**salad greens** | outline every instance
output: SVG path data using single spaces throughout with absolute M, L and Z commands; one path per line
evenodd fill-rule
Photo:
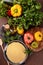
M 35 0 L 13 0 L 13 1 L 12 5 L 16 4 L 20 4 L 22 7 L 22 15 L 20 17 L 14 18 L 15 17 L 10 17 L 6 14 L 5 14 L 8 9 L 10 9 L 12 6 L 8 5 L 4 3 L 0 3 L 0 16 L 7 17 L 8 19 L 8 23 L 11 27 L 12 26 L 18 25 L 17 26 L 21 25 L 21 26 L 25 28 L 23 29 L 29 30 L 27 29 L 31 26 L 37 26 L 41 24 L 43 15 L 43 12 L 40 11 L 41 7 L 41 4 Z M 10 6 L 10 8 L 8 7 Z M 10 3 L 10 0 L 9 1 Z
M 11 36 L 10 31 L 8 31 L 4 33 L 3 42 L 6 43 L 4 44 L 9 43 L 14 40 L 19 40 L 21 37 L 21 35 L 17 34 L 12 35 Z
M 17 4 L 21 4 L 21 5 L 23 9 L 23 11 L 22 16 L 15 19 L 14 20 L 18 25 L 21 24 L 19 25 L 23 24 L 21 25 L 25 28 L 23 29 L 28 29 L 30 25 L 35 26 L 41 25 L 40 24 L 42 20 L 43 14 L 41 11 L 40 13 L 41 5 L 41 4 L 35 0 L 14 0 L 14 4 L 17 3 Z M 19 21 L 20 21 L 20 22 L 19 23 Z

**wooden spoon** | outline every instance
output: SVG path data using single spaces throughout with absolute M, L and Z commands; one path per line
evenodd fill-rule
M 2 47 L 3 43 L 1 38 L 0 41 L 0 45 L 2 49 L 3 52 L 3 45 Z
M 3 45 L 2 47 L 3 43 L 1 38 L 0 41 L 0 45 L 3 52 Z M 7 60 L 7 64 L 10 65 L 8 61 Z

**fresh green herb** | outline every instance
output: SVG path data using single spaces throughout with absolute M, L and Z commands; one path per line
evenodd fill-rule
M 28 30 L 31 25 L 33 26 L 37 26 L 41 24 L 43 16 L 43 12 L 40 12 L 41 6 L 41 4 L 35 0 L 12 0 L 14 6 L 14 4 L 20 4 L 22 7 L 22 15 L 19 17 L 15 18 L 11 16 L 10 18 L 6 13 L 8 11 L 6 10 L 10 9 L 12 6 L 9 5 L 11 4 L 7 5 L 9 4 L 1 3 L 0 1 L 0 17 L 7 17 L 8 21 L 8 23 L 9 25 L 14 27 L 16 24 L 17 26 L 22 24 L 22 27 L 27 30 Z M 9 6 L 11 7 L 9 8 L 9 7 Z M 7 1 L 7 3 L 8 3 L 8 2 Z
M 24 29 L 28 30 L 28 28 L 32 25 L 33 26 L 37 26 L 41 24 L 43 16 L 43 13 L 41 11 L 40 13 L 41 5 L 41 4 L 35 0 L 14 0 L 14 2 L 12 3 L 16 4 L 16 3 L 21 5 L 23 10 L 22 12 L 22 16 L 21 17 L 13 18 L 12 21 L 14 22 L 10 23 L 10 24 L 14 26 L 15 25 L 21 25 L 21 23 L 23 28 L 24 26 Z
M 7 15 L 6 14 L 7 8 L 3 7 L 6 6 L 5 4 L 0 2 L 0 17 L 6 17 Z
M 8 36 L 12 33 L 10 31 L 6 31 L 5 35 L 6 33 L 6 36 Z
M 33 51 L 29 49 L 27 50 L 24 51 L 26 52 L 24 53 L 29 54 Z
M 14 40 L 19 40 L 21 36 L 20 35 L 16 33 L 12 35 L 10 31 L 6 31 L 5 33 L 4 31 L 4 35 L 3 42 L 5 43 L 9 43 Z

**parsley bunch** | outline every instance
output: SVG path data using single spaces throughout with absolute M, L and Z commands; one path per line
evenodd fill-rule
M 41 8 L 41 4 L 35 0 L 14 0 L 13 3 L 14 4 L 20 4 L 21 5 L 23 10 L 22 11 L 22 15 L 21 16 L 16 18 L 12 18 L 12 22 L 8 21 L 8 23 L 11 23 L 9 24 L 14 26 L 17 25 L 19 26 L 20 24 L 23 28 L 24 26 L 24 29 L 29 30 L 27 29 L 31 26 L 37 26 L 41 24 L 42 20 L 43 14 L 40 10 Z
M 10 18 L 6 13 L 6 12 L 9 8 L 9 5 L 7 8 L 5 3 L 1 3 L 0 1 L 0 16 L 5 17 L 9 18 L 8 19 L 8 23 L 9 25 L 14 27 L 15 25 L 20 26 L 18 25 L 22 26 L 25 30 L 28 30 L 30 26 L 37 26 L 41 24 L 43 16 L 43 12 L 40 11 L 41 7 L 41 4 L 35 0 L 12 0 L 12 5 L 19 4 L 22 6 L 22 15 L 21 16 L 16 18 L 15 16 L 15 18 L 11 16 Z M 9 3 L 10 7 L 13 7 L 10 5 Z M 10 3 L 10 0 L 9 1 Z M 7 3 L 8 5 L 8 2 Z

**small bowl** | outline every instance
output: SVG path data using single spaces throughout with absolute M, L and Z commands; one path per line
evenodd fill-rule
M 7 55 L 6 54 L 6 50 L 8 46 L 8 44 L 7 44 L 4 49 L 4 56 L 5 60 L 9 62 L 9 63 L 13 65 L 13 64 L 17 64 L 18 65 L 23 64 L 26 60 L 28 56 L 28 53 L 26 57 L 22 62 L 18 63 L 14 63 L 8 59 Z M 18 42 L 22 44 L 25 48 L 27 51 L 28 49 L 24 43 L 18 40 L 15 40 L 9 43 L 15 42 Z

